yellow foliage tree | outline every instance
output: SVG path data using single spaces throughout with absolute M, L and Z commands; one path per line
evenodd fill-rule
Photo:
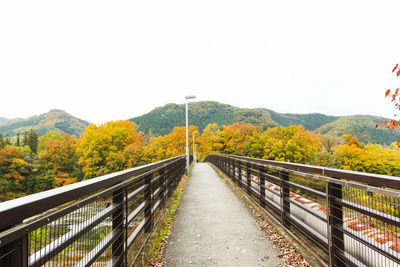
M 163 136 L 155 137 L 151 138 L 149 143 L 144 149 L 145 158 L 147 162 L 154 162 L 168 158 L 178 156 L 186 153 L 186 127 L 175 127 L 171 133 L 167 135 Z M 191 154 L 193 153 L 192 149 L 193 145 L 192 140 L 192 135 L 194 131 L 199 132 L 198 127 L 193 126 L 189 126 L 189 150 Z M 197 138 L 200 133 L 196 133 Z
M 342 136 L 346 144 L 335 147 L 335 154 L 341 162 L 341 168 L 349 170 L 381 174 L 399 176 L 400 174 L 400 151 L 397 149 L 392 149 L 384 148 L 379 145 L 367 145 L 363 148 L 356 138 L 348 134 Z
M 197 151 L 197 158 L 200 162 L 201 161 L 208 155 L 212 153 L 217 152 L 215 148 L 215 134 L 217 130 L 218 132 L 218 126 L 216 123 L 212 123 L 207 125 L 198 139 L 196 136 L 196 143 L 198 144 Z
M 223 126 L 217 131 L 216 131 L 212 140 L 214 142 L 213 146 L 213 150 L 217 152 L 229 154 L 241 155 L 245 155 L 246 140 L 248 136 L 253 135 L 253 132 L 260 131 L 262 128 L 249 124 L 244 124 L 234 123 L 234 124 Z
M 81 141 L 77 149 L 77 153 L 80 155 L 79 164 L 82 165 L 85 178 L 89 178 L 125 169 L 125 168 L 135 166 L 140 160 L 143 155 L 139 152 L 143 142 L 142 134 L 137 133 L 135 123 L 128 121 L 117 121 L 115 122 L 110 122 L 100 125 L 101 126 L 91 125 L 86 128 Z
M 268 159 L 301 163 L 307 163 L 314 157 L 317 152 L 321 151 L 323 147 L 322 142 L 322 135 L 314 133 L 305 129 L 302 125 L 297 126 L 293 125 L 285 128 L 280 127 L 270 128 L 261 135 L 260 139 L 264 146 L 264 159 Z

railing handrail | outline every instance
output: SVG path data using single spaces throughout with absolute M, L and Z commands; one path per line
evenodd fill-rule
M 269 217 L 274 218 L 275 222 L 283 226 L 289 234 L 301 239 L 304 247 L 323 265 L 336 266 L 362 266 L 367 265 L 396 266 L 400 263 L 399 234 L 400 220 L 398 212 L 400 201 L 400 194 L 397 190 L 400 186 L 400 178 L 388 176 L 292 163 L 251 158 L 226 154 L 210 154 L 204 159 L 221 170 L 225 175 L 253 200 L 266 210 Z
M 141 166 L 105 175 L 80 182 L 65 186 L 37 193 L 0 203 L 0 229 L 4 229 L 8 227 L 22 222 L 23 220 L 49 210 L 56 207 L 90 194 L 104 188 L 106 188 L 119 183 L 130 177 L 135 176 L 184 157 L 184 155 L 179 156 Z
M 385 187 L 400 190 L 400 177 L 369 173 L 354 171 L 325 167 L 310 165 L 295 163 L 262 159 L 259 159 L 241 156 L 226 154 L 222 154 L 217 153 L 209 155 L 217 155 L 246 160 L 252 162 L 254 162 L 281 167 L 288 169 L 293 170 L 304 172 L 308 172 L 340 179 L 344 179 L 353 181 L 366 183 L 372 186 Z

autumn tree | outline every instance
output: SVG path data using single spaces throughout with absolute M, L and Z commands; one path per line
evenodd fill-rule
M 135 123 L 128 121 L 117 121 L 115 122 L 109 122 L 99 126 L 93 125 L 87 127 L 78 146 L 77 151 L 79 155 L 79 164 L 83 167 L 84 177 L 89 178 L 117 171 L 122 170 L 128 166 L 134 166 L 139 160 L 142 155 L 138 155 L 138 149 L 133 146 L 141 146 L 143 141 L 141 134 L 137 133 Z
M 15 148 L 10 148 L 6 147 L 1 149 L 0 150 L 0 200 L 11 199 L 21 195 L 26 191 L 26 177 L 29 175 L 28 164 L 23 158 L 23 154 Z
M 344 140 L 345 144 L 338 146 L 335 150 L 335 155 L 337 155 L 341 162 L 341 168 L 346 170 L 361 171 L 361 172 L 366 170 L 364 164 L 366 161 L 368 156 L 365 150 L 361 146 L 357 139 L 351 135 L 347 134 L 342 136 Z
M 349 170 L 371 173 L 400 176 L 400 150 L 396 149 L 388 149 L 378 145 L 366 145 L 365 147 L 361 146 L 357 139 L 351 135 L 342 135 L 345 143 L 336 147 L 335 154 L 341 162 L 340 167 L 344 169 Z
M 399 88 L 395 89 L 387 89 L 385 92 L 385 97 L 389 98 L 390 99 L 392 104 L 393 104 L 396 111 L 400 110 L 400 95 Z M 399 126 L 400 120 L 393 119 L 388 121 L 386 120 L 384 121 L 383 126 L 390 129 L 394 129 L 393 130 Z M 392 73 L 398 78 L 400 75 L 400 68 L 399 64 L 395 64 L 397 65 L 393 68 Z M 400 140 L 399 141 L 398 139 L 397 144 L 398 146 L 400 144 Z M 379 125 L 377 122 L 376 127 L 377 129 Z M 399 115 L 400 114 L 394 114 L 395 117 Z
M 234 124 L 223 126 L 217 131 L 215 133 L 215 138 L 213 139 L 214 143 L 214 151 L 222 153 L 240 155 L 245 155 L 246 138 L 251 135 L 255 131 L 260 131 L 262 128 L 249 124 L 244 124 L 234 123 Z
M 164 159 L 181 155 L 186 153 L 186 127 L 175 127 L 171 133 L 167 135 L 156 137 L 151 138 L 149 144 L 144 147 L 144 152 L 147 162 L 155 162 Z M 192 149 L 193 145 L 191 137 L 194 131 L 199 132 L 198 128 L 194 126 L 189 126 L 189 153 L 193 153 Z M 198 136 L 198 133 L 195 135 Z
M 217 124 L 215 123 L 211 123 L 213 124 L 208 124 L 203 131 L 200 137 L 196 137 L 196 143 L 198 143 L 197 152 L 197 160 L 201 161 L 202 160 L 208 155 L 212 153 L 217 152 L 215 148 L 215 134 L 218 130 L 219 128 Z
M 62 136 L 56 132 L 48 132 L 45 136 L 40 138 L 39 151 L 39 155 L 41 163 L 41 167 L 43 170 L 45 176 L 51 176 L 54 180 L 56 186 L 66 185 L 77 181 L 81 176 L 80 168 L 78 164 L 78 156 L 76 152 L 78 141 L 75 135 L 70 135 L 66 134 Z
M 263 144 L 264 152 L 263 158 L 266 159 L 295 162 L 298 163 L 309 163 L 316 153 L 323 149 L 322 140 L 322 135 L 314 133 L 305 129 L 302 125 L 297 126 L 293 125 L 285 128 L 281 127 L 270 128 L 258 137 L 261 143 Z M 257 153 L 260 153 L 260 148 L 258 147 Z

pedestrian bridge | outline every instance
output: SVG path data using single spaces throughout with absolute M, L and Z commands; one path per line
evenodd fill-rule
M 264 230 L 255 225 L 255 218 L 248 208 L 250 206 L 269 222 L 313 266 L 400 266 L 400 178 L 283 162 L 212 153 L 205 159 L 205 163 L 194 164 L 164 252 L 165 266 L 275 266 L 284 264 L 281 259 L 286 255 L 279 255 Z M 0 266 L 141 266 L 148 242 L 152 238 L 185 171 L 185 156 L 179 156 L 170 159 L 107 175 L 13 200 L 0 203 Z

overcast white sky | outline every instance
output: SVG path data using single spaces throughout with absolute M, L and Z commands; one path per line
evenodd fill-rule
M 391 117 L 395 112 L 383 95 L 388 86 L 399 87 L 400 81 L 392 78 L 391 71 L 400 58 L 400 1 L 321 1 L 250 1 L 217 0 L 205 1 L 82 1 L 20 1 L 0 1 L 0 116 L 9 118 L 22 117 L 44 113 L 53 108 L 62 109 L 80 118 L 96 123 L 138 116 L 167 103 L 184 103 L 184 95 L 195 94 L 198 100 L 213 100 L 241 107 L 265 107 L 280 112 L 304 113 L 317 112 L 334 115 L 371 114 Z

